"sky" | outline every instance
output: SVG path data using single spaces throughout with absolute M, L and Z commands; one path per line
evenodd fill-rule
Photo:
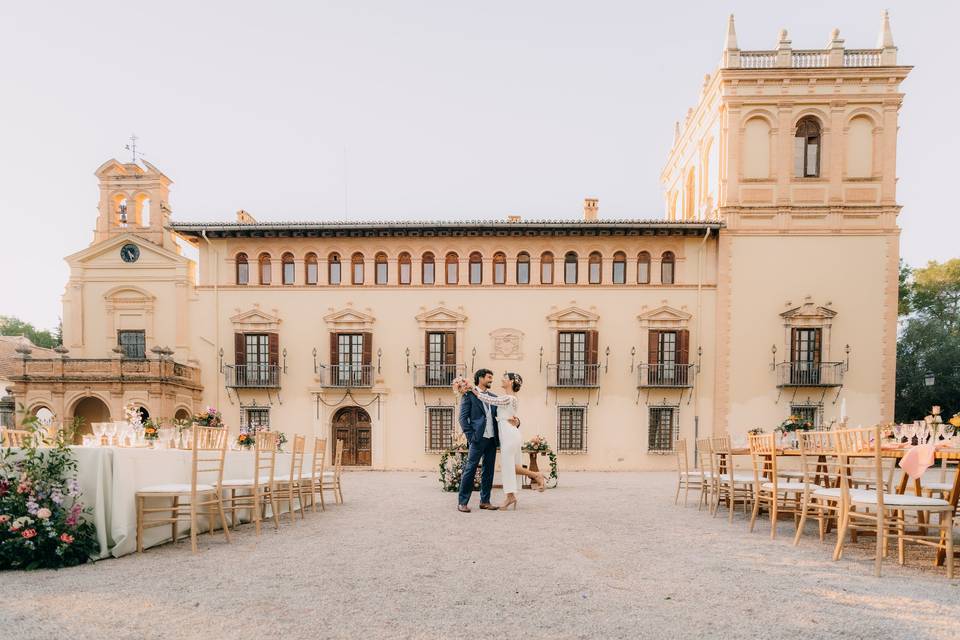
M 0 6 L 0 202 L 5 242 L 0 254 L 0 315 L 14 315 L 46 329 L 57 325 L 68 269 L 62 258 L 90 245 L 97 212 L 96 168 L 109 158 L 129 159 L 124 147 L 133 132 L 145 157 L 173 180 L 170 200 L 175 221 L 232 220 L 241 207 L 260 220 L 406 219 L 557 218 L 581 216 L 583 197 L 599 197 L 601 218 L 661 218 L 664 204 L 658 178 L 673 140 L 673 125 L 696 102 L 704 74 L 716 70 L 729 14 L 735 13 L 740 49 L 773 49 L 779 28 L 787 28 L 795 48 L 821 48 L 836 26 L 850 49 L 875 47 L 882 8 L 889 8 L 900 63 L 916 66 L 903 87 L 898 166 L 902 256 L 913 267 L 959 255 L 949 238 L 958 236 L 960 221 L 945 198 L 954 178 L 959 130 L 949 118 L 960 101 L 956 56 L 951 53 L 960 17 L 960 3 L 888 1 L 803 2 L 689 0 L 685 2 L 484 0 L 296 2 L 139 2 L 3 2 Z

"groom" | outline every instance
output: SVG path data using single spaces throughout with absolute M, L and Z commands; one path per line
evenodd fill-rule
M 459 424 L 469 444 L 469 451 L 461 476 L 458 504 L 458 511 L 467 513 L 471 511 L 468 504 L 473 488 L 477 467 L 482 459 L 482 470 L 479 508 L 485 510 L 495 510 L 499 508 L 490 503 L 499 436 L 496 414 L 496 408 L 484 403 L 473 393 L 466 393 L 462 398 L 459 415 Z M 474 383 L 476 387 L 490 395 L 495 395 L 488 391 L 493 381 L 493 371 L 484 368 L 476 371 L 474 375 Z M 518 418 L 512 418 L 510 422 L 515 426 L 519 425 Z

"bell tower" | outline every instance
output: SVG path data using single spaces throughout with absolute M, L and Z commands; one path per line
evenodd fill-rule
M 170 179 L 148 162 L 142 159 L 137 162 L 123 163 L 111 158 L 95 171 L 99 183 L 100 195 L 97 221 L 93 244 L 98 243 L 123 233 L 134 233 L 142 238 L 172 251 L 178 250 L 171 233 L 165 228 L 170 221 L 171 210 L 168 203 Z

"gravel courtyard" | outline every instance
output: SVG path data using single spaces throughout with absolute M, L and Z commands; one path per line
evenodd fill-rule
M 849 548 L 840 562 L 831 562 L 829 545 L 820 545 L 811 528 L 798 549 L 792 546 L 790 522 L 781 522 L 779 539 L 770 541 L 766 521 L 751 535 L 741 512 L 731 526 L 724 517 L 672 505 L 674 475 L 665 473 L 565 473 L 558 488 L 540 494 L 523 491 L 517 512 L 455 511 L 455 495 L 442 492 L 433 472 L 360 472 L 344 474 L 345 504 L 266 532 L 257 540 L 250 525 L 242 527 L 228 546 L 220 535 L 202 537 L 201 553 L 193 557 L 187 544 L 149 549 L 146 553 L 60 571 L 1 574 L 0 627 L 16 638 L 475 638 L 713 638 L 956 638 L 960 627 L 960 580 L 947 581 L 944 571 L 929 566 L 930 550 L 918 550 L 911 565 L 901 569 L 892 557 L 885 563 L 883 579 L 873 577 L 869 543 Z

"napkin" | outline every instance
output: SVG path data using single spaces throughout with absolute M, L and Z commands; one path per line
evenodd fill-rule
M 909 450 L 900 461 L 899 465 L 907 474 L 911 479 L 916 480 L 922 477 L 925 471 L 934 464 L 936 446 L 933 444 L 924 444 L 913 447 Z

